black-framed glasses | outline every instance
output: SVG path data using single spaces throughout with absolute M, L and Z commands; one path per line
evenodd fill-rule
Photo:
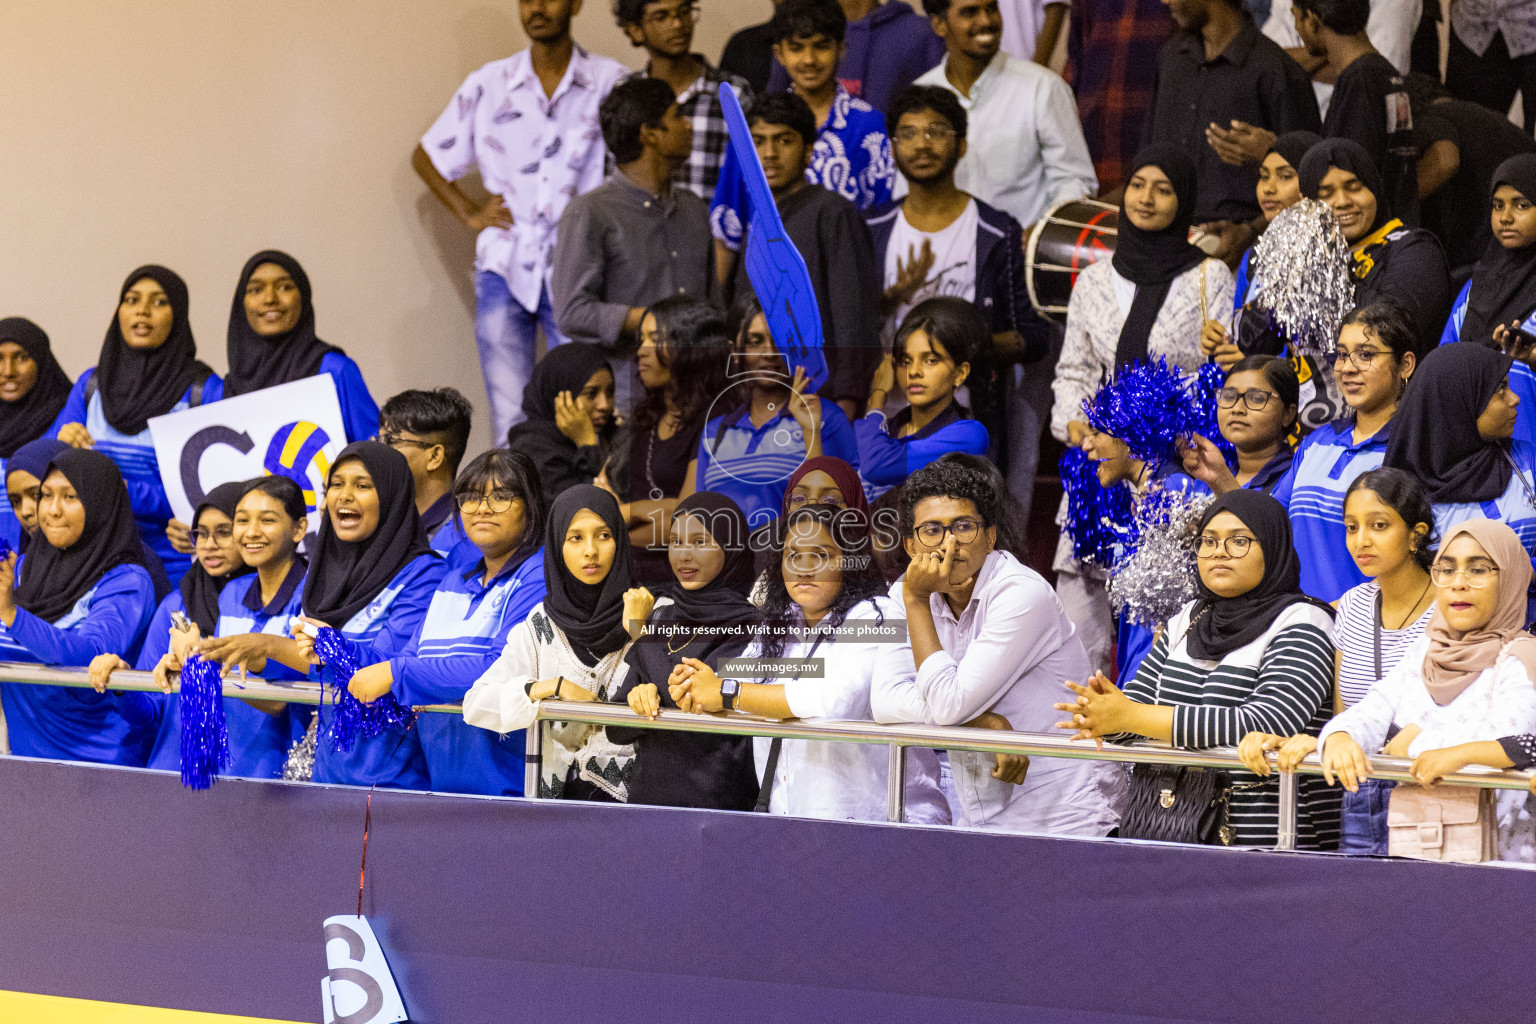
M 1221 387 L 1216 393 L 1218 408 L 1229 409 L 1235 407 L 1240 398 L 1250 410 L 1257 411 L 1264 409 L 1270 400 L 1278 396 L 1271 392 L 1256 388 L 1252 388 L 1241 392 L 1234 388 L 1228 387 Z
M 917 140 L 920 136 L 928 142 L 939 142 L 944 141 L 956 135 L 956 131 L 949 125 L 929 124 L 924 126 L 907 125 L 896 129 L 895 136 L 898 141 L 909 143 Z
M 391 447 L 397 447 L 401 445 L 410 445 L 423 449 L 427 449 L 437 446 L 437 442 L 425 441 L 414 438 L 409 438 L 397 432 L 386 432 L 378 435 L 377 440 Z
M 510 510 L 514 502 L 518 500 L 518 495 L 509 490 L 496 489 L 487 494 L 481 492 L 465 491 L 455 493 L 455 501 L 461 513 L 468 514 L 486 507 L 493 514 L 505 513 Z
M 653 11 L 642 15 L 642 22 L 649 26 L 660 28 L 675 20 L 684 24 L 692 23 L 695 19 L 697 12 L 696 4 L 688 3 L 671 10 Z
M 1476 589 L 1485 588 L 1496 579 L 1499 571 L 1497 567 L 1480 565 L 1467 567 L 1462 567 L 1441 563 L 1434 563 L 1430 569 L 1430 575 L 1436 586 L 1442 588 L 1450 587 L 1458 575 L 1464 575 L 1469 587 Z
M 211 542 L 226 543 L 232 539 L 233 529 L 232 525 L 217 526 L 211 530 L 199 528 L 190 531 L 190 537 L 195 545 Z
M 1199 557 L 1212 557 L 1223 550 L 1230 558 L 1240 559 L 1248 553 L 1255 542 L 1253 538 L 1239 535 L 1229 537 L 1224 539 L 1206 533 L 1199 538 L 1197 550 Z
M 1373 349 L 1363 349 L 1351 351 L 1343 349 L 1339 349 L 1334 352 L 1333 360 L 1335 367 L 1347 364 L 1360 371 L 1368 371 L 1378 357 L 1389 354 L 1385 351 Z
M 959 518 L 947 525 L 934 521 L 928 521 L 918 525 L 915 529 L 916 537 L 927 547 L 937 547 L 942 543 L 946 535 L 953 535 L 958 543 L 968 543 L 977 537 L 983 525 L 979 520 L 968 518 Z

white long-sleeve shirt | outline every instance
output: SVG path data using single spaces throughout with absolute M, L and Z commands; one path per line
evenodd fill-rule
M 463 717 L 468 724 L 502 734 L 529 728 L 537 717 L 537 703 L 528 699 L 527 684 L 561 676 L 596 694 L 600 700 L 610 700 L 620 690 L 630 667 L 623 661 L 627 646 L 602 658 L 595 666 L 587 666 L 575 655 L 561 630 L 548 616 L 541 601 L 509 634 L 501 655 L 473 685 L 463 700 Z M 553 721 L 546 730 L 540 795 L 558 797 L 574 763 L 580 778 L 622 801 L 627 795 L 625 780 L 633 755 L 632 747 L 608 742 L 603 726 Z
M 1064 681 L 1084 682 L 1090 674 L 1087 654 L 1048 582 L 1005 551 L 993 551 L 982 565 L 967 607 L 956 618 L 942 594 L 931 595 L 930 607 L 942 649 L 928 657 L 913 677 L 877 677 L 870 697 L 874 719 L 882 723 L 912 722 L 948 726 L 964 724 L 989 711 L 1004 716 L 1017 731 L 1052 733 L 1060 715 L 1052 707 L 1068 695 Z M 1012 831 L 1103 836 L 1119 822 L 1116 807 L 1124 776 L 1114 763 L 1033 757 L 1025 783 L 1017 786 L 991 778 L 996 758 L 989 753 L 950 751 L 958 804 L 953 810 L 962 824 Z M 900 582 L 892 588 L 892 599 L 903 601 Z
M 771 813 L 814 818 L 871 821 L 886 821 L 888 788 L 888 748 L 883 745 L 784 739 L 777 763 L 769 808 Z M 815 642 L 815 629 L 809 638 L 786 643 L 781 658 L 813 658 L 821 661 L 822 677 L 783 680 L 784 696 L 795 718 L 871 721 L 871 692 L 877 680 L 911 679 L 916 672 L 909 643 L 867 643 L 851 640 Z M 905 821 L 924 824 L 950 824 L 950 811 L 939 784 L 939 763 L 935 751 L 913 747 L 906 750 Z M 900 623 L 905 617 L 901 605 L 882 595 L 852 607 L 844 621 L 876 620 Z M 766 784 L 764 773 L 773 740 L 760 737 L 754 742 L 759 781 Z M 755 641 L 743 657 L 760 657 L 761 645 Z M 778 684 L 777 679 L 742 680 Z
M 965 97 L 947 79 L 947 58 L 913 84 L 940 87 L 955 93 L 968 114 L 967 151 L 955 169 L 957 187 L 1008 213 L 1028 228 L 1056 203 L 1097 194 L 1098 183 L 1071 89 L 1059 75 L 1040 65 L 999 53 L 982 73 Z
M 1408 747 L 1408 757 L 1418 757 L 1422 752 L 1536 731 L 1536 687 L 1519 659 L 1505 654 L 1446 706 L 1436 704 L 1423 683 L 1422 664 L 1430 642 L 1426 636 L 1415 643 L 1396 666 L 1371 687 L 1363 699 L 1331 720 L 1319 735 L 1319 751 L 1335 733 L 1346 733 L 1368 754 L 1379 752 L 1391 727 L 1417 725 L 1422 731 Z M 1527 793 L 1500 791 L 1497 798 L 1501 859 L 1527 861 L 1533 860 L 1531 817 L 1525 812 Z

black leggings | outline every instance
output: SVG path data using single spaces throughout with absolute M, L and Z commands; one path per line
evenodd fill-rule
M 1516 93 L 1523 97 L 1524 127 L 1528 134 L 1536 130 L 1536 53 L 1516 58 L 1510 56 L 1502 33 L 1496 34 L 1481 57 L 1473 53 L 1452 30 L 1445 84 L 1452 93 L 1460 98 L 1477 103 L 1506 116 Z

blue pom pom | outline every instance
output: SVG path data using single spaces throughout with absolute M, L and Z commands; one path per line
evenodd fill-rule
M 179 698 L 181 779 L 186 788 L 201 790 L 210 788 L 218 772 L 229 766 L 230 754 L 223 704 L 223 684 L 218 663 L 205 661 L 198 655 L 193 655 L 181 669 Z
M 1060 476 L 1067 499 L 1067 519 L 1065 529 L 1072 541 L 1074 556 L 1077 560 L 1108 568 L 1112 563 L 1125 531 L 1132 522 L 1133 497 L 1130 487 L 1122 481 L 1106 489 L 1098 482 L 1097 463 L 1079 448 L 1073 447 L 1065 452 L 1060 463 Z
M 392 729 L 407 727 L 414 723 L 415 713 L 410 708 L 402 706 L 392 694 L 386 694 L 366 705 L 349 693 L 347 686 L 359 667 L 350 647 L 333 628 L 326 627 L 319 629 L 314 642 L 315 653 L 332 669 L 336 684 L 333 690 L 333 710 L 326 733 L 332 750 L 339 753 L 350 753 L 358 738 L 370 739 Z
M 1095 430 L 1126 443 L 1132 458 L 1156 465 L 1176 458 L 1178 439 L 1189 432 L 1197 416 L 1190 378 L 1160 357 L 1150 362 L 1137 362 L 1123 368 L 1090 399 L 1083 404 L 1087 421 Z
M 1226 371 L 1213 361 L 1200 365 L 1197 376 L 1195 392 L 1196 410 L 1194 419 L 1189 432 L 1198 434 L 1213 442 L 1222 453 L 1230 469 L 1236 470 L 1237 462 L 1235 448 L 1220 432 L 1218 416 L 1217 393 L 1225 384 Z

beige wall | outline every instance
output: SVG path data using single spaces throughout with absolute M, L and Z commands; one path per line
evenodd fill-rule
M 454 385 L 477 403 L 476 448 L 490 441 L 473 337 L 472 236 L 437 205 L 408 166 L 413 146 L 470 70 L 525 46 L 514 0 L 264 0 L 14 0 L 0 9 L 0 318 L 22 314 L 42 324 L 71 375 L 94 364 L 124 275 L 141 263 L 164 262 L 188 279 L 200 356 L 220 371 L 226 367 L 224 337 L 236 276 L 248 255 L 267 246 L 287 250 L 301 260 L 313 280 L 320 335 L 358 359 L 377 400 L 408 387 Z M 771 0 L 704 0 L 696 46 L 714 61 L 732 30 L 766 19 Z M 590 48 L 635 65 L 637 53 L 614 25 L 607 0 L 587 0 L 575 33 Z

